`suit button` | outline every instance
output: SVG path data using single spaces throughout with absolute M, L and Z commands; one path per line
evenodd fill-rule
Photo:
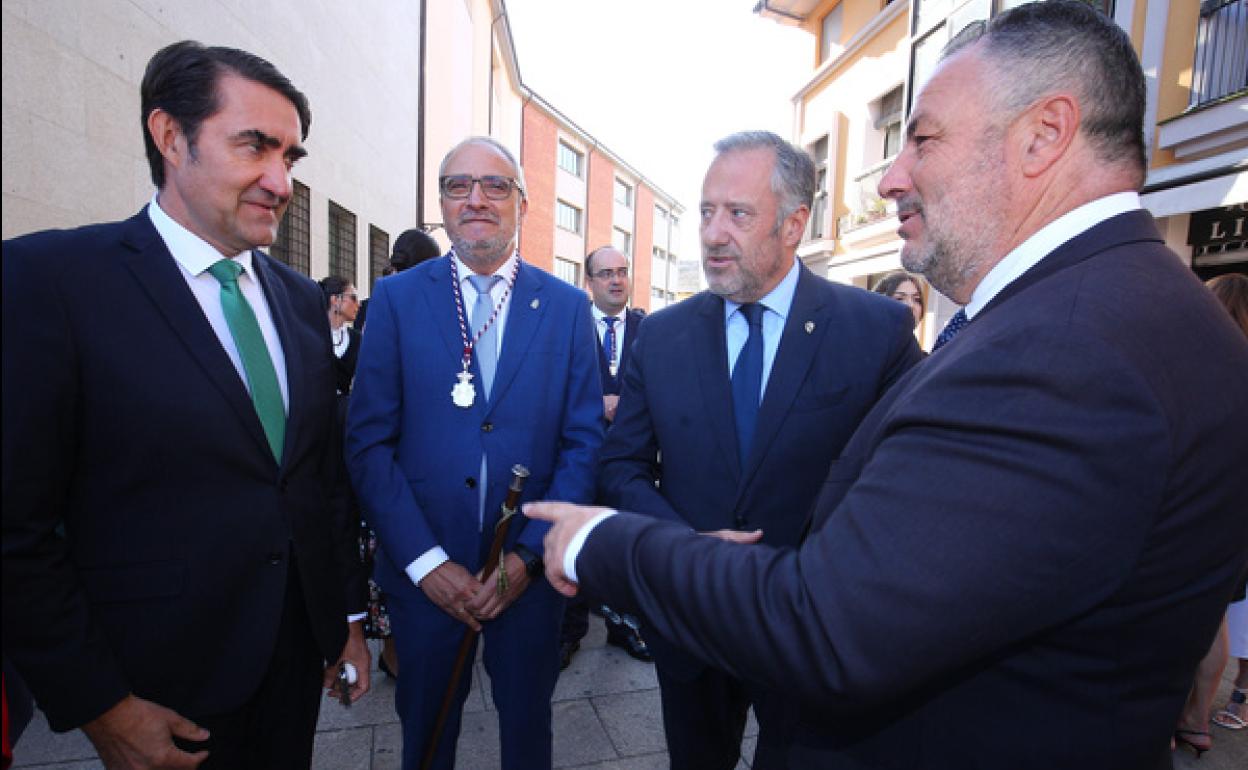
M 468 489 L 475 489 L 477 485 L 476 479 L 472 477 L 468 477 L 465 481 L 465 484 Z
M 486 433 L 490 433 L 495 428 L 491 422 L 486 422 L 481 425 L 481 430 Z
M 288 490 L 289 483 L 287 479 L 281 479 L 279 482 L 279 490 L 284 493 Z
M 272 552 L 267 555 L 268 564 L 275 566 L 281 564 L 284 558 L 282 552 Z

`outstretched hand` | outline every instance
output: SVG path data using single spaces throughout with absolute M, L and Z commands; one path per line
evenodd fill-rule
M 555 589 L 566 596 L 571 597 L 577 593 L 579 587 L 564 573 L 564 559 L 569 544 L 584 525 L 597 516 L 612 509 L 602 507 L 584 506 L 560 502 L 531 502 L 522 506 L 526 517 L 552 522 L 544 540 L 544 558 L 547 579 Z

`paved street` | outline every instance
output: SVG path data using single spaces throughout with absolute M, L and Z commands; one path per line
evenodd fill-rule
M 592 768 L 596 770 L 657 770 L 668 767 L 662 730 L 657 683 L 652 666 L 634 661 L 616 648 L 606 646 L 602 622 L 592 617 L 590 634 L 559 681 L 554 698 L 554 767 L 559 768 Z M 394 683 L 382 675 L 371 693 L 348 711 L 328 701 L 322 709 L 314 765 L 315 770 L 391 770 L 399 767 L 401 741 L 393 704 Z M 102 767 L 80 731 L 54 736 L 38 714 L 17 747 L 14 767 L 44 770 L 98 770 Z M 499 767 L 496 718 L 487 689 L 480 687 L 484 672 L 478 662 L 461 732 L 457 766 L 463 770 L 486 770 Z M 1248 767 L 1248 729 L 1237 733 L 1212 727 L 1216 747 L 1197 762 L 1189 752 L 1176 755 L 1175 770 L 1243 770 Z M 752 756 L 756 728 L 751 719 L 744 748 L 745 756 Z M 1215 704 L 1223 704 L 1229 692 L 1233 662 Z M 743 760 L 737 770 L 749 767 Z

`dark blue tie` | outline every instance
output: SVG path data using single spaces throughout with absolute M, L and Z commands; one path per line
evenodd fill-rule
M 619 319 L 613 316 L 604 316 L 603 320 L 607 325 L 606 331 L 604 337 L 604 344 L 605 352 L 609 367 L 613 376 L 615 372 L 617 340 L 615 325 Z
M 736 361 L 731 377 L 735 420 L 736 424 L 741 468 L 745 468 L 756 426 L 763 372 L 763 340 L 762 317 L 766 307 L 756 303 L 747 303 L 740 306 L 740 311 L 748 323 L 749 335 Z
M 934 353 L 950 341 L 964 328 L 970 323 L 963 309 L 959 309 L 950 319 L 938 336 L 932 348 L 932 353 Z

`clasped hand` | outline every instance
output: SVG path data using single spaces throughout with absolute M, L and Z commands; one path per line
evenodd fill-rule
M 477 632 L 481 632 L 481 622 L 495 619 L 515 601 L 528 587 L 529 579 L 524 562 L 515 553 L 507 553 L 504 558 L 504 566 L 507 576 L 507 589 L 500 597 L 498 587 L 498 569 L 493 570 L 490 576 L 483 582 L 480 573 L 474 575 L 462 566 L 449 560 L 441 564 L 422 579 L 420 587 L 433 602 L 449 615 Z

